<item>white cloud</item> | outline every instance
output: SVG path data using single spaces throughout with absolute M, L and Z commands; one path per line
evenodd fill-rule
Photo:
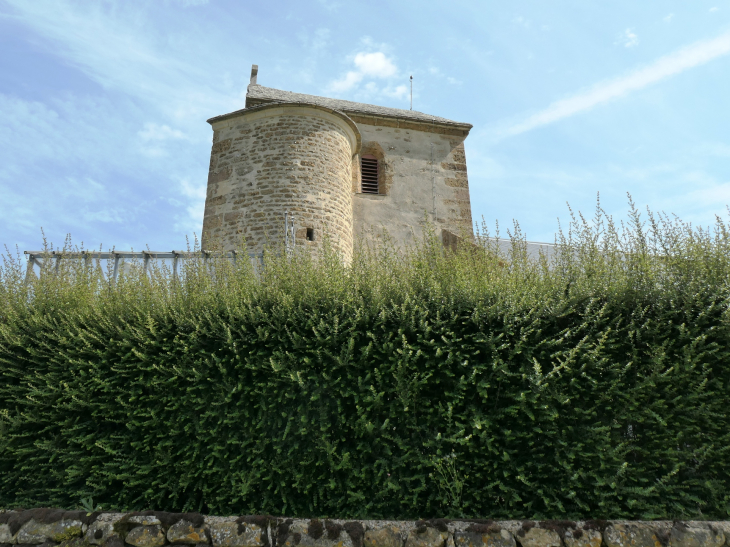
M 363 75 L 381 78 L 387 78 L 396 75 L 398 69 L 393 62 L 381 52 L 375 52 L 373 53 L 358 53 L 354 59 L 354 63 Z
M 639 44 L 639 39 L 637 34 L 631 28 L 627 28 L 619 37 L 618 42 L 625 47 L 628 48 L 634 47 Z
M 597 84 L 590 90 L 553 103 L 545 109 L 512 126 L 506 131 L 506 135 L 516 135 L 558 121 L 606 102 L 623 96 L 674 75 L 730 53 L 730 32 L 713 39 L 701 41 L 660 58 L 650 65 L 620 77 Z
M 362 81 L 364 75 L 362 73 L 353 71 L 348 71 L 344 77 L 331 83 L 329 87 L 332 91 L 337 92 L 342 92 L 350 90 Z
M 673 13 L 669 13 L 668 15 L 663 18 L 663 21 L 668 23 L 672 21 L 675 16 L 675 14 Z
M 83 216 L 87 222 L 92 222 L 113 223 L 120 224 L 124 222 L 124 218 L 120 215 L 118 211 L 103 209 L 104 210 L 84 211 Z
M 395 87 L 388 87 L 383 90 L 383 94 L 387 96 L 395 98 L 404 99 L 409 96 L 409 86 L 403 85 L 399 85 Z
M 205 199 L 206 197 L 206 189 L 207 185 L 204 183 L 194 183 L 188 178 L 184 178 L 179 180 L 181 193 L 188 198 L 187 202 L 188 206 L 186 207 L 187 217 L 178 218 L 175 227 L 177 231 L 185 233 L 199 233 L 203 223 Z
M 144 129 L 138 132 L 138 134 L 142 141 L 146 142 L 153 141 L 161 141 L 173 139 L 187 139 L 186 135 L 180 130 L 170 128 L 168 125 L 160 125 L 148 122 L 144 124 Z
M 711 13 L 719 11 L 719 8 L 717 7 L 713 7 L 709 9 L 710 14 Z
M 183 6 L 186 7 L 205 5 L 209 3 L 209 0 L 175 0 Z
M 354 56 L 353 61 L 356 69 L 348 71 L 343 77 L 330 83 L 328 87 L 329 91 L 339 93 L 351 90 L 365 79 L 369 78 L 388 79 L 398 75 L 398 70 L 393 60 L 381 52 L 359 52 Z M 368 82 L 365 87 L 372 88 L 372 82 Z
M 148 122 L 144 124 L 144 129 L 136 133 L 144 145 L 139 151 L 148 158 L 162 158 L 168 156 L 168 152 L 164 146 L 164 143 L 170 141 L 191 140 L 182 131 L 172 128 L 167 125 L 161 125 Z
M 447 81 L 449 84 L 456 85 L 462 85 L 463 82 L 452 77 L 447 77 Z

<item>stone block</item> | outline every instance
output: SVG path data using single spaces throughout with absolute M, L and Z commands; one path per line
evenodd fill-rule
M 444 547 L 449 534 L 448 532 L 443 532 L 431 527 L 427 527 L 424 531 L 420 532 L 416 530 L 411 531 L 408 536 L 406 542 L 405 547 Z
M 194 545 L 203 543 L 204 544 L 208 544 L 208 540 L 204 527 L 197 528 L 190 522 L 185 520 L 181 520 L 171 526 L 168 530 L 167 535 L 167 539 L 170 543 L 179 544 L 185 544 Z
M 31 519 L 18 531 L 15 542 L 21 544 L 41 544 L 49 540 L 56 542 L 66 541 L 82 535 L 82 522 L 75 520 L 63 520 L 48 524 L 44 524 Z
M 403 547 L 403 542 L 402 537 L 398 530 L 394 528 L 380 528 L 382 529 L 370 530 L 366 530 L 363 541 L 363 547 Z
M 440 167 L 444 170 L 451 171 L 459 171 L 466 172 L 466 165 L 464 164 L 460 164 L 448 162 L 442 162 Z
M 474 532 L 456 532 L 454 535 L 454 541 L 455 547 L 516 547 L 516 543 L 512 534 L 506 530 Z
M 0 524 L 0 544 L 9 544 L 14 542 L 14 536 L 10 532 L 10 527 L 6 524 Z
M 568 529 L 565 534 L 564 542 L 566 547 L 601 547 L 603 540 L 602 535 L 599 530 Z
M 90 544 L 95 545 L 101 545 L 109 538 L 117 535 L 113 528 L 113 522 L 98 520 L 89 525 L 84 536 L 85 540 Z
M 281 525 L 277 531 L 278 536 L 280 539 L 283 531 L 286 535 L 281 547 L 354 547 L 352 539 L 343 526 L 328 520 L 323 522 L 313 519 L 306 525 L 301 520 L 290 524 Z
M 89 547 L 89 546 L 83 537 L 76 537 L 70 540 L 66 540 L 60 543 L 49 541 L 37 547 L 42 547 L 47 544 L 51 547 Z
M 136 515 L 127 517 L 126 521 L 133 524 L 137 524 L 145 526 L 153 526 L 162 524 L 160 520 L 156 516 L 152 515 Z
M 165 543 L 165 535 L 160 525 L 142 525 L 134 528 L 128 532 L 126 537 L 125 542 L 136 547 L 162 547 Z
M 208 184 L 213 184 L 221 182 L 226 180 L 231 177 L 232 171 L 231 167 L 224 167 L 218 171 L 209 173 Z
M 676 523 L 670 532 L 669 547 L 720 547 L 725 544 L 725 535 L 720 529 L 714 529 L 707 525 L 691 523 L 692 524 Z
M 219 154 L 227 151 L 231 148 L 232 139 L 229 138 L 215 143 L 212 147 L 211 154 Z
M 107 538 L 102 545 L 102 547 L 126 547 L 124 541 L 118 535 L 114 535 Z
M 263 546 L 263 529 L 257 525 L 248 523 L 244 524 L 238 524 L 234 522 L 218 522 L 209 524 L 209 531 L 212 543 L 214 547 L 259 547 Z
M 561 539 L 559 535 L 556 531 L 539 528 L 531 528 L 526 531 L 522 530 L 517 533 L 517 540 L 522 547 L 562 547 Z
M 604 542 L 607 547 L 656 547 L 662 545 L 656 534 L 651 527 L 646 524 L 640 523 L 632 523 L 630 524 L 612 524 L 607 527 L 604 533 Z

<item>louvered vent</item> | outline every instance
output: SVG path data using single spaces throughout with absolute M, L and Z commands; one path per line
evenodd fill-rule
M 362 193 L 379 194 L 378 181 L 378 163 L 377 159 L 368 157 L 361 157 L 361 189 Z

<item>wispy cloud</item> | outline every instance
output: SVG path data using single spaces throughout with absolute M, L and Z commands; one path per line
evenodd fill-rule
M 661 58 L 650 65 L 620 77 L 600 83 L 587 91 L 553 103 L 545 109 L 508 128 L 504 135 L 516 135 L 560 120 L 590 109 L 598 105 L 623 96 L 657 82 L 730 53 L 730 32 L 713 39 L 698 42 Z
M 336 1 L 328 0 L 318 0 L 318 3 L 325 9 L 329 11 L 334 11 L 341 7 L 341 3 Z
M 529 29 L 531 26 L 531 21 L 520 15 L 517 15 L 512 21 L 513 23 L 523 27 L 524 28 Z
M 715 6 L 715 7 L 710 8 L 709 11 L 711 13 L 713 13 L 719 11 L 719 8 Z
M 179 119 L 189 119 L 189 114 L 195 114 L 198 120 L 208 113 L 221 109 L 222 104 L 234 102 L 234 94 L 217 86 L 201 85 L 222 67 L 211 65 L 206 71 L 198 61 L 208 54 L 204 51 L 190 49 L 190 43 L 202 40 L 174 41 L 172 32 L 156 34 L 150 32 L 151 19 L 145 7 L 135 3 L 123 4 L 113 1 L 101 2 L 58 0 L 35 0 L 31 3 L 20 0 L 2 0 L 10 7 L 9 12 L 15 20 L 31 29 L 50 44 L 49 50 L 105 88 L 121 92 L 162 109 L 168 114 Z M 201 4 L 200 0 L 172 0 L 175 4 L 189 6 Z
M 36 236 L 39 223 L 55 238 L 69 231 L 87 240 L 110 241 L 120 236 L 148 243 L 179 237 L 180 231 L 199 231 L 204 199 L 178 181 L 185 179 L 205 182 L 210 129 L 204 121 L 208 116 L 241 107 L 245 80 L 228 74 L 227 58 L 208 55 L 213 42 L 205 41 L 197 24 L 183 28 L 177 23 L 191 20 L 190 10 L 183 8 L 204 5 L 202 0 L 164 0 L 158 3 L 84 0 L 0 0 L 0 16 L 27 30 L 34 44 L 76 71 L 79 79 L 95 81 L 99 86 L 86 86 L 83 96 L 69 90 L 33 102 L 16 96 L 0 94 L 0 112 L 7 113 L 0 127 L 0 195 L 9 199 L 0 199 L 0 232 L 9 240 L 21 241 Z M 124 218 L 124 228 L 109 229 Z M 17 207 L 17 203 L 33 203 L 32 207 Z
M 673 13 L 669 13 L 668 15 L 663 18 L 663 21 L 668 23 L 672 21 L 675 16 L 675 14 Z
M 617 43 L 622 45 L 627 48 L 636 47 L 639 43 L 639 39 L 637 35 L 632 28 L 627 28 L 619 37 Z
M 173 129 L 167 125 L 163 124 L 161 125 L 148 122 L 144 124 L 144 129 L 138 132 L 139 137 L 145 142 L 152 141 L 161 141 L 173 139 L 186 139 L 186 136 L 181 130 Z
M 185 7 L 196 6 L 205 5 L 209 3 L 209 0 L 174 0 L 178 3 L 184 6 Z
M 176 229 L 181 232 L 186 233 L 199 233 L 203 223 L 205 196 L 206 198 L 206 184 L 198 181 L 194 182 L 187 178 L 182 178 L 180 181 L 180 191 L 187 199 L 188 205 L 186 208 L 187 216 L 177 215 L 176 222 Z
M 393 86 L 387 87 L 382 90 L 383 94 L 390 97 L 398 99 L 405 99 L 409 94 L 409 87 L 405 85 L 399 85 L 397 86 Z

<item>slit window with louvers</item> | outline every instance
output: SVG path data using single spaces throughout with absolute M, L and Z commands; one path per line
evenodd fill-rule
M 379 194 L 378 175 L 378 160 L 373 156 L 364 155 L 361 159 L 361 193 Z

